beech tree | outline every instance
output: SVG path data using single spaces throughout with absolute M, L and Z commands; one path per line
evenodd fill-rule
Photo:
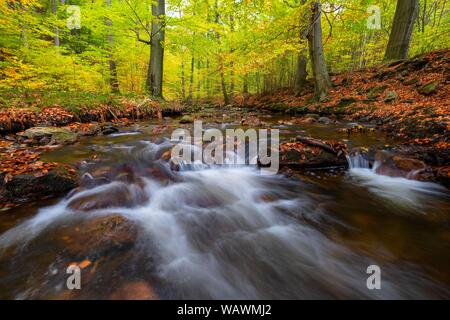
M 311 8 L 310 29 L 307 37 L 308 37 L 309 48 L 315 87 L 315 95 L 316 99 L 321 100 L 325 98 L 332 84 L 328 73 L 327 66 L 324 56 L 322 40 L 321 11 L 320 1 L 311 1 Z
M 395 60 L 406 59 L 408 56 L 408 52 L 415 21 L 417 17 L 419 9 L 419 0 L 398 0 L 396 8 L 391 31 L 384 59 L 387 60 Z
M 165 0 L 157 0 L 152 3 L 152 15 L 151 32 L 150 47 L 151 45 L 150 59 L 146 83 L 147 89 L 153 97 L 159 98 L 163 98 L 163 74 L 164 52 L 165 30 Z

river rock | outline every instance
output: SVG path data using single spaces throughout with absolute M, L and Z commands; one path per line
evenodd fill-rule
M 179 121 L 180 124 L 184 124 L 193 123 L 194 121 L 192 117 L 188 115 L 184 115 Z
M 434 81 L 426 84 L 419 88 L 419 93 L 420 93 L 427 96 L 431 95 L 437 92 L 438 90 L 439 85 L 439 81 Z
M 137 184 L 131 184 L 120 182 L 114 182 L 107 185 L 103 185 L 97 190 L 94 189 L 76 194 L 69 200 L 68 207 L 74 210 L 88 212 L 86 211 L 118 207 L 132 207 L 132 206 L 144 203 L 148 198 L 142 187 Z
M 345 151 L 347 147 L 345 143 L 339 142 L 327 142 L 311 138 L 297 138 L 293 141 L 280 144 L 280 165 L 302 168 L 315 168 L 334 167 L 347 166 L 347 161 L 345 155 Z
M 74 258 L 78 258 L 82 259 L 87 257 L 100 256 L 106 255 L 109 252 L 113 253 L 119 250 L 133 247 L 136 241 L 138 232 L 138 228 L 133 222 L 122 216 L 113 214 L 113 215 L 89 218 L 78 223 L 64 226 L 57 231 L 65 243 L 64 245 L 68 253 Z
M 332 120 L 330 118 L 326 117 L 320 117 L 318 120 L 319 123 L 323 124 L 327 124 L 327 125 L 332 123 Z
M 15 203 L 23 203 L 58 196 L 64 194 L 78 185 L 75 177 L 62 170 L 55 170 L 41 176 L 30 175 L 16 175 L 8 182 L 2 186 L 2 193 L 4 198 L 8 201 Z
M 304 118 L 311 118 L 317 120 L 321 117 L 317 114 L 311 113 L 307 113 L 309 114 L 305 114 Z
M 34 144 L 45 145 L 50 144 L 55 145 L 59 145 L 72 144 L 78 140 L 78 134 L 66 128 L 50 127 L 34 127 L 24 131 L 24 132 L 18 135 L 27 139 Z
M 388 103 L 397 100 L 399 96 L 398 95 L 395 91 L 388 91 L 384 99 L 384 102 Z
M 402 177 L 414 179 L 418 173 L 426 169 L 427 165 L 422 161 L 413 158 L 409 158 L 405 156 L 399 155 L 385 151 L 380 151 L 376 153 L 375 158 L 376 165 L 375 168 L 376 173 L 393 177 Z
M 119 131 L 119 129 L 111 125 L 107 126 L 102 129 L 102 134 L 105 135 L 110 135 L 116 133 L 120 132 Z
M 111 300 L 158 300 L 159 298 L 152 287 L 145 281 L 134 281 L 123 285 L 111 294 Z

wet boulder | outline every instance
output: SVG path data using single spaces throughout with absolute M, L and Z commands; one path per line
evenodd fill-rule
M 128 207 L 132 207 L 136 205 L 141 204 L 148 200 L 147 196 L 140 185 L 136 184 L 130 184 L 122 182 L 113 182 L 113 183 L 102 185 L 96 188 L 85 190 L 73 195 L 69 200 L 68 207 L 73 210 L 86 212 L 89 211 L 109 208 Z
M 9 181 L 3 184 L 2 189 L 3 197 L 8 201 L 15 203 L 24 203 L 62 195 L 66 193 L 77 186 L 77 181 L 75 176 L 63 170 L 56 169 L 45 174 L 40 175 L 26 174 L 13 176 Z
M 403 177 L 413 179 L 417 178 L 421 173 L 427 169 L 427 165 L 423 161 L 416 159 L 407 157 L 402 155 L 398 155 L 385 151 L 378 151 L 375 156 L 375 171 L 379 174 L 385 175 L 393 177 Z
M 102 128 L 102 134 L 105 135 L 109 135 L 114 134 L 119 132 L 119 129 L 111 125 L 108 125 Z
M 141 280 L 139 281 L 135 281 L 124 284 L 111 294 L 110 299 L 113 300 L 158 300 L 159 298 L 154 289 L 145 281 Z
M 280 165 L 301 168 L 315 168 L 336 167 L 347 166 L 347 161 L 345 156 L 347 147 L 345 143 L 337 141 L 324 141 L 308 137 L 297 137 L 289 142 L 281 143 L 280 146 Z
M 100 257 L 109 253 L 113 253 L 119 250 L 123 250 L 132 248 L 136 241 L 138 233 L 138 226 L 128 219 L 120 215 L 113 215 L 102 216 L 86 219 L 74 224 L 63 226 L 57 231 L 58 235 L 64 242 L 64 246 L 68 254 L 74 258 Z
M 325 124 L 327 125 L 332 123 L 332 120 L 330 118 L 326 117 L 321 117 L 318 119 L 318 123 Z

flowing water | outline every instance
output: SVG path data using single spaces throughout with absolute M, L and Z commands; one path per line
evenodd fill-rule
M 448 214 L 450 203 L 448 190 L 435 184 L 378 175 L 360 155 L 349 158 L 350 170 L 344 173 L 326 172 L 298 173 L 293 179 L 280 175 L 263 177 L 255 167 L 181 167 L 180 171 L 172 171 L 163 154 L 172 147 L 166 131 L 148 136 L 157 127 L 152 124 L 142 124 L 141 131 L 89 139 L 75 146 L 65 147 L 47 155 L 48 159 L 71 162 L 96 154 L 97 160 L 83 164 L 85 186 L 56 201 L 2 213 L 0 217 L 0 298 L 19 299 L 108 299 L 127 288 L 130 283 L 143 283 L 160 299 L 337 299 L 450 298 L 450 231 Z M 69 291 L 66 287 L 66 268 L 72 262 L 90 261 L 82 270 L 82 290 Z M 282 128 L 286 137 L 304 130 L 321 139 L 336 135 L 336 126 L 310 125 L 302 128 L 293 126 Z M 366 285 L 367 269 L 372 264 L 381 268 L 381 290 L 369 290 Z M 125 229 L 112 236 L 104 223 L 92 224 L 112 216 L 126 218 Z M 357 146 L 388 143 L 383 137 L 371 134 L 351 136 L 350 143 Z

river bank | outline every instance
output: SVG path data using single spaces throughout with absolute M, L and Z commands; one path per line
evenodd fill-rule
M 57 101 L 67 103 L 68 96 L 61 100 L 51 100 L 39 95 L 29 95 L 22 101 L 19 96 L 10 99 L 12 108 L 3 108 L 0 112 L 0 191 L 4 209 L 41 198 L 61 195 L 78 184 L 77 165 L 43 161 L 40 156 L 67 144 L 76 144 L 83 140 L 93 137 L 118 133 L 121 128 L 129 128 L 147 119 L 159 119 L 160 130 L 188 125 L 194 120 L 203 120 L 207 123 L 233 124 L 242 128 L 299 127 L 299 135 L 288 137 L 281 146 L 282 165 L 299 168 L 348 167 L 346 156 L 353 151 L 345 144 L 353 136 L 380 132 L 392 139 L 392 144 L 374 147 L 364 146 L 359 152 L 365 156 L 371 167 L 384 149 L 390 153 L 384 161 L 391 169 L 382 170 L 387 174 L 440 183 L 449 187 L 450 174 L 449 131 L 450 107 L 447 96 L 450 91 L 450 63 L 449 50 L 441 50 L 408 60 L 332 76 L 335 86 L 324 101 L 313 102 L 312 86 L 308 85 L 296 96 L 289 90 L 250 96 L 235 96 L 232 106 L 222 106 L 219 100 L 202 100 L 189 107 L 174 103 L 163 103 L 146 99 L 137 100 L 114 97 L 105 97 L 89 106 L 83 104 L 83 99 L 77 100 L 77 107 L 45 106 L 46 102 Z M 300 127 L 314 124 L 333 127 L 333 133 L 323 139 L 313 134 L 305 136 Z M 25 197 L 18 190 L 30 190 L 25 186 L 42 185 L 44 180 L 52 184 L 54 176 L 63 184 L 57 188 L 44 188 L 33 196 Z M 346 125 L 336 127 L 339 122 Z M 271 117 L 278 120 L 268 121 Z

